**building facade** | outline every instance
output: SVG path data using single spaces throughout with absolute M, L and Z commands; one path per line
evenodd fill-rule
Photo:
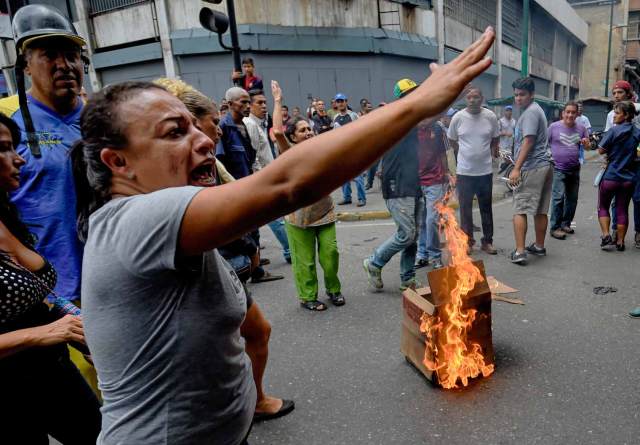
M 640 0 L 614 0 L 610 1 L 578 0 L 570 0 L 575 10 L 589 25 L 590 44 L 584 54 L 584 68 L 582 74 L 582 93 L 585 97 L 602 96 L 610 96 L 610 88 L 616 80 L 623 79 L 628 80 L 634 87 L 635 91 L 640 91 Z M 605 82 L 607 59 L 609 52 L 609 33 L 611 27 L 611 36 L 610 68 L 608 73 L 609 81 L 609 91 L 605 91 Z
M 520 76 L 522 36 L 522 0 L 234 0 L 242 53 L 255 59 L 258 73 L 267 81 L 277 79 L 282 85 L 289 105 L 306 106 L 309 95 L 328 99 L 338 92 L 346 93 L 355 104 L 360 98 L 368 98 L 374 103 L 392 100 L 393 84 L 402 77 L 425 79 L 430 62 L 448 62 L 468 46 L 489 24 L 497 30 L 498 38 L 491 53 L 495 64 L 475 81 L 488 99 L 511 95 L 511 83 Z M 215 99 L 220 99 L 231 84 L 232 57 L 220 45 L 216 36 L 204 30 L 199 23 L 199 8 L 206 6 L 225 12 L 225 3 L 214 5 L 194 0 L 50 0 L 42 3 L 55 4 L 70 15 L 91 43 L 92 67 L 89 86 L 94 90 L 104 85 L 128 79 L 151 79 L 163 76 L 179 76 Z M 565 101 L 578 95 L 584 49 L 587 44 L 588 25 L 565 0 L 531 0 L 529 35 L 529 68 L 537 86 L 537 95 Z

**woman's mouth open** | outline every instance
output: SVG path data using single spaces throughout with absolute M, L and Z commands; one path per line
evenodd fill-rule
M 212 162 L 207 162 L 200 165 L 193 170 L 190 175 L 190 185 L 202 187 L 209 187 L 215 185 L 215 173 L 214 175 L 215 164 Z

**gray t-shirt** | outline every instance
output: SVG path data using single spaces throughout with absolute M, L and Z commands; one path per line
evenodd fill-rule
M 187 259 L 176 258 L 179 230 L 186 208 L 200 188 L 180 187 L 110 201 L 91 216 L 83 264 L 82 288 L 85 335 L 92 354 L 104 400 L 102 410 L 102 431 L 97 443 L 101 445 L 167 444 L 176 445 L 216 444 L 235 445 L 241 443 L 249 429 L 255 407 L 256 395 L 250 364 L 239 329 L 246 314 L 246 296 L 239 280 L 231 268 L 215 250 Z
M 537 103 L 532 102 L 527 108 L 523 110 L 516 124 L 515 133 L 515 145 L 514 152 L 515 158 L 517 161 L 525 136 L 535 136 L 535 141 L 534 145 L 523 164 L 521 170 L 525 171 L 549 165 L 551 161 L 550 151 L 548 146 L 547 125 L 547 120 L 543 110 Z

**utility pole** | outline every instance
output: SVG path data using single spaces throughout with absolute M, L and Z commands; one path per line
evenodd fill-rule
M 609 33 L 608 42 L 607 63 L 605 77 L 605 87 L 604 96 L 607 97 L 609 96 L 609 83 L 610 67 L 611 53 L 612 41 L 613 21 L 613 17 L 615 0 L 611 0 L 610 5 L 610 12 Z
M 234 67 L 236 71 L 242 71 L 239 42 L 237 31 L 236 15 L 235 14 L 234 0 L 227 0 L 227 10 L 229 21 L 229 28 L 231 37 L 232 49 L 234 63 Z
M 523 0 L 523 12 L 522 35 L 522 48 L 521 71 L 521 76 L 526 78 L 529 74 L 528 57 L 529 59 L 529 26 L 530 0 Z
M 227 15 L 206 7 L 201 8 L 199 15 L 199 21 L 204 28 L 218 35 L 218 40 L 221 47 L 232 52 L 234 65 L 234 71 L 240 72 L 242 71 L 239 42 L 237 31 L 237 27 L 235 11 L 234 0 L 226 0 Z M 224 43 L 222 36 L 229 29 L 231 38 L 231 48 Z M 219 4 L 224 0 L 204 0 L 206 3 Z M 234 83 L 237 87 L 240 83 L 240 79 L 235 79 Z

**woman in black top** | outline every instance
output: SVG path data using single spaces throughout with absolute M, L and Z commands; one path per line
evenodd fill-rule
M 55 286 L 57 275 L 50 263 L 33 250 L 33 240 L 25 225 L 20 221 L 16 209 L 9 200 L 8 193 L 19 187 L 19 171 L 26 161 L 14 150 L 21 138 L 20 130 L 12 120 L 0 113 L 0 416 L 3 426 L 0 430 L 0 443 L 13 444 L 49 444 L 49 434 L 65 445 L 95 443 L 100 427 L 99 402 L 69 358 L 66 342 L 85 344 L 81 317 L 63 312 L 80 312 L 69 302 L 56 297 L 53 310 L 43 301 Z

